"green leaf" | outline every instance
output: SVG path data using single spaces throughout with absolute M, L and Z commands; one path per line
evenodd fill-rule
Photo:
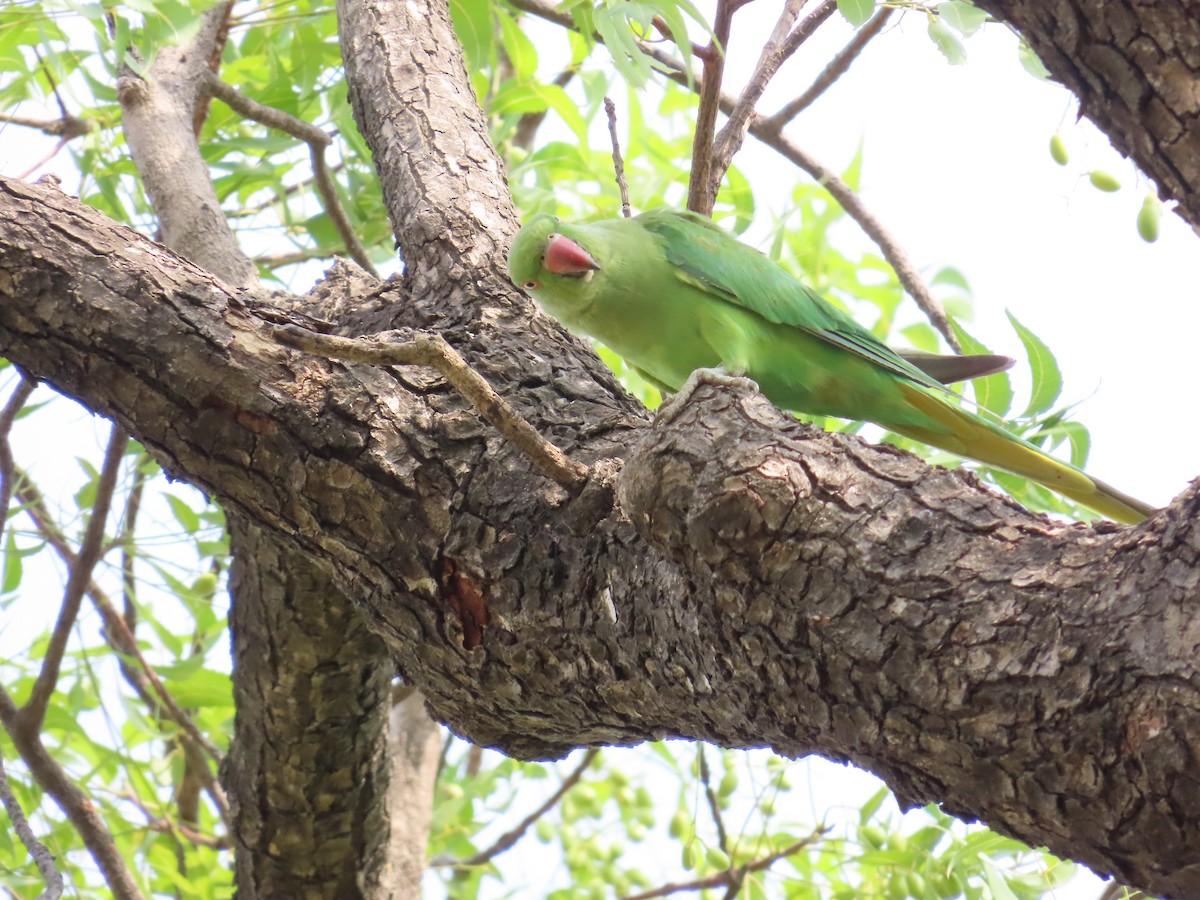
M 453 26 L 463 48 L 465 61 L 468 71 L 478 71 L 493 66 L 495 50 L 495 40 L 493 22 L 493 3 L 489 0 L 451 0 L 450 9 Z
M 1013 391 L 1008 373 L 1002 372 L 983 378 L 975 379 L 970 383 L 979 408 L 988 410 L 1000 417 L 1006 416 L 1011 408 L 1013 397 Z M 955 320 L 951 319 L 951 325 L 962 346 L 965 353 L 976 354 L 985 354 L 991 352 L 985 345 L 973 337 Z
M 930 38 L 951 65 L 960 65 L 964 63 L 966 58 L 965 49 L 958 37 L 944 22 L 937 18 L 931 18 L 928 27 L 928 34 Z
M 937 9 L 938 15 L 948 25 L 960 33 L 964 38 L 968 38 L 977 32 L 988 19 L 988 14 L 983 10 L 964 0 L 949 0 L 940 4 Z
M 201 669 L 181 679 L 164 677 L 164 682 L 168 690 L 182 706 L 191 708 L 212 707 L 233 708 L 232 682 L 227 674 L 207 669 Z
M 1041 80 L 1047 80 L 1051 77 L 1049 71 L 1027 42 L 1022 39 L 1019 44 L 1018 51 L 1018 57 L 1022 66 L 1028 73 Z
M 875 5 L 874 0 L 837 0 L 838 10 L 851 25 L 858 27 L 866 23 L 874 12 Z
M 504 10 L 496 8 L 496 18 L 500 25 L 503 48 L 513 67 L 514 75 L 519 82 L 525 82 L 533 79 L 536 73 L 538 58 L 535 46 L 513 17 Z
M 984 866 L 987 885 L 991 894 L 992 900 L 1019 900 L 1009 887 L 1005 877 L 990 857 L 981 854 L 980 859 Z
M 14 534 L 10 531 L 7 537 L 5 548 L 2 581 L 0 585 L 0 592 L 9 593 L 15 590 L 20 584 L 23 572 L 22 554 L 17 547 Z
M 1049 409 L 1060 395 L 1063 383 L 1061 373 L 1054 356 L 1045 343 L 1026 327 L 1010 312 L 1005 312 L 1021 340 L 1026 352 L 1032 379 L 1031 399 L 1021 417 L 1033 417 Z
M 874 817 L 882 805 L 890 795 L 890 791 L 886 786 L 881 788 L 869 798 L 860 810 L 860 824 L 865 824 Z
M 165 494 L 165 498 L 175 519 L 184 529 L 189 534 L 193 534 L 200 529 L 200 519 L 196 512 L 181 499 L 173 494 Z
M 602 37 L 617 71 L 631 87 L 641 90 L 647 84 L 651 70 L 649 59 L 638 48 L 623 10 L 618 7 L 595 10 L 593 21 L 595 29 Z

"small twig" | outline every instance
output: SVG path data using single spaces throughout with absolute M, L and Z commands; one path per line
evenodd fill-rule
M 120 654 L 137 663 L 136 669 L 123 659 L 120 667 L 123 675 L 146 704 L 157 714 L 164 714 L 179 726 L 186 751 L 190 746 L 200 754 L 207 754 L 219 765 L 223 758 L 222 754 L 200 730 L 186 711 L 182 709 L 145 658 L 132 631 L 107 595 L 92 581 L 88 587 L 88 595 L 105 624 L 102 631 L 105 640 Z M 76 556 L 50 517 L 42 495 L 24 473 L 17 470 L 23 486 L 16 492 L 40 536 L 54 549 L 72 572 L 78 563 Z M 228 801 L 219 783 L 208 768 L 204 766 L 201 779 L 222 820 L 230 827 Z
M 651 24 L 667 39 L 679 45 L 679 41 L 665 20 L 659 15 L 654 15 L 651 20 Z M 704 47 L 689 41 L 691 52 L 699 58 L 703 59 L 711 51 L 711 45 Z M 747 0 L 738 5 L 743 5 Z
M 713 26 L 713 36 L 701 57 L 703 74 L 699 84 L 700 99 L 693 139 L 692 161 L 688 189 L 687 209 L 710 216 L 716 198 L 710 188 L 710 177 L 716 119 L 719 107 L 725 60 L 725 49 L 728 45 L 732 18 L 738 7 L 734 0 L 717 0 Z
M 325 209 L 351 257 L 364 269 L 374 275 L 378 275 L 365 250 L 355 233 L 338 195 L 325 162 L 325 150 L 331 143 L 330 137 L 317 127 L 280 110 L 261 104 L 246 96 L 225 82 L 210 70 L 206 70 L 206 85 L 213 95 L 224 102 L 236 112 L 259 123 L 290 135 L 308 144 L 314 180 Z
M 101 555 L 105 528 L 128 435 L 120 425 L 113 425 L 97 485 L 96 496 L 75 563 L 71 568 L 58 618 L 50 637 L 42 665 L 27 702 L 20 712 L 18 726 L 32 735 L 40 731 L 52 693 L 56 687 L 70 632 L 78 615 L 86 589 Z
M 467 868 L 481 866 L 512 847 L 536 822 L 559 802 L 565 794 L 579 782 L 599 751 L 593 747 L 587 751 L 579 764 L 563 781 L 556 791 L 532 813 L 503 835 L 489 847 L 464 860 L 458 861 L 434 861 L 434 865 Z
M 705 792 L 711 815 L 717 830 L 718 840 L 718 845 L 724 852 L 729 853 L 728 839 L 721 812 L 718 798 L 712 786 L 711 779 L 711 771 L 708 765 L 704 746 L 701 742 L 697 747 L 699 766 L 699 776 Z
M 68 139 L 80 136 L 87 133 L 94 126 L 91 121 L 67 114 L 55 119 L 39 119 L 12 114 L 0 113 L 0 123 L 17 125 L 37 130 L 48 136 L 64 137 Z
M 722 180 L 736 153 L 741 147 L 751 121 L 755 115 L 755 107 L 770 81 L 782 65 L 830 16 L 836 9 L 836 0 L 824 0 L 793 28 L 791 27 L 803 5 L 803 0 L 789 0 L 762 52 L 753 72 L 714 143 L 709 181 L 709 192 L 714 201 Z
M 57 900 L 63 893 L 63 879 L 54 862 L 54 858 L 46 846 L 40 842 L 34 834 L 9 784 L 3 761 L 3 755 L 0 753 L 0 798 L 16 833 L 32 857 L 43 879 L 47 885 L 47 889 L 38 896 L 38 900 Z
M 810 105 L 849 69 L 851 65 L 868 43 L 879 34 L 893 13 L 894 8 L 884 6 L 857 31 L 843 49 L 836 54 L 808 88 L 804 92 L 781 108 L 778 112 L 764 120 L 765 125 L 779 129 L 789 122 Z
M 572 492 L 583 486 L 587 478 L 587 468 L 571 460 L 558 448 L 546 440 L 503 398 L 438 334 L 416 333 L 412 339 L 401 343 L 367 339 L 350 339 L 309 331 L 294 325 L 284 325 L 273 329 L 280 342 L 324 358 L 379 365 L 420 365 L 434 368 L 475 407 L 480 414 L 523 453 L 542 473 Z
M 741 884 L 748 875 L 768 868 L 778 861 L 794 854 L 825 835 L 829 829 L 823 826 L 816 829 L 808 836 L 776 852 L 742 866 L 734 866 L 710 876 L 690 882 L 665 884 L 651 890 L 632 895 L 628 895 L 622 900 L 647 900 L 685 891 L 693 892 L 725 886 L 730 887 Z
M 615 103 L 607 95 L 604 99 L 604 107 L 607 115 L 612 151 L 615 176 L 621 199 L 623 217 L 627 218 L 631 217 L 631 210 L 627 185 L 624 174 L 624 165 L 617 130 Z
M 139 796 L 132 792 L 126 790 L 119 795 L 137 806 L 147 820 L 147 827 L 152 831 L 175 836 L 176 833 L 195 845 L 218 850 L 230 849 L 231 841 L 226 837 L 204 834 L 184 823 L 171 821 L 166 815 L 159 815 L 148 807 Z
M 123 621 L 132 636 L 137 626 L 136 583 L 134 569 L 135 555 L 131 550 L 147 477 L 141 470 L 138 458 L 134 468 L 134 482 L 127 498 L 121 533 L 118 540 L 121 547 L 122 559 L 121 563 L 122 581 Z M 146 455 L 143 449 L 142 456 Z
M 22 759 L 41 788 L 52 797 L 67 816 L 81 837 L 103 875 L 109 889 L 116 900 L 142 900 L 142 895 L 112 836 L 92 801 L 78 786 L 47 750 L 37 731 L 30 732 L 22 726 L 20 711 L 6 689 L 0 684 L 0 717 Z
M 17 416 L 37 386 L 36 382 L 23 376 L 7 402 L 0 412 L 0 536 L 2 536 L 18 475 L 13 458 L 9 436 Z

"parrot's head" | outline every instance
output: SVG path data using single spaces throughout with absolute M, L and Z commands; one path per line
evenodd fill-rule
M 538 214 L 522 227 L 514 238 L 508 254 L 509 273 L 513 283 L 555 314 L 561 316 L 567 307 L 576 310 L 590 301 L 594 293 L 593 274 L 602 268 L 587 247 L 564 232 L 573 230 L 551 215 Z

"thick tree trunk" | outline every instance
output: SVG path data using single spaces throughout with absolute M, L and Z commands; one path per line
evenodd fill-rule
M 802 426 L 754 395 L 703 387 L 674 419 L 653 426 L 592 355 L 507 286 L 501 254 L 515 223 L 482 118 L 472 106 L 443 5 L 346 6 L 342 35 L 357 117 L 379 163 L 409 270 L 406 282 L 360 298 L 363 312 L 332 315 L 342 333 L 400 326 L 437 329 L 547 436 L 582 463 L 621 456 L 620 505 L 584 517 L 575 500 L 540 476 L 434 373 L 409 367 L 381 370 L 314 360 L 276 344 L 269 324 L 291 319 L 48 188 L 0 180 L 0 350 L 34 374 L 124 424 L 172 471 L 216 495 L 228 509 L 311 558 L 362 611 L 438 716 L 472 739 L 523 756 L 558 756 L 575 746 L 677 735 L 853 761 L 882 775 L 909 804 L 941 799 L 951 809 L 1165 896 L 1199 896 L 1200 686 L 1194 673 L 1200 552 L 1195 489 L 1140 528 L 1061 526 L 1027 513 L 962 474 L 933 469 L 900 452 Z
M 318 565 L 293 542 L 232 516 L 231 537 L 237 548 L 231 578 L 232 603 L 230 616 L 235 674 L 236 726 L 222 775 L 234 817 L 238 898 L 242 900 L 266 900 L 282 897 L 370 898 L 419 896 L 414 883 L 393 894 L 395 873 L 387 870 L 388 822 L 386 806 L 390 766 L 386 750 L 390 684 L 394 671 L 382 641 L 368 630 L 363 616 L 347 597 L 332 586 L 326 562 Z

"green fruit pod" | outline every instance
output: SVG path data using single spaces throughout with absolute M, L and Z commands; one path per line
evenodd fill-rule
M 681 857 L 681 863 L 683 868 L 689 871 L 695 868 L 696 860 L 696 847 L 694 842 L 689 842 L 683 846 Z
M 1069 153 L 1064 139 L 1061 133 L 1055 133 L 1050 140 L 1050 153 L 1054 161 L 1061 166 L 1067 165 L 1069 161 Z
M 719 847 L 714 846 L 707 849 L 706 856 L 706 860 L 709 865 L 715 869 L 722 870 L 727 869 L 731 866 L 731 861 L 728 855 Z
M 1148 193 L 1137 215 L 1137 230 L 1142 239 L 1149 243 L 1153 243 L 1158 239 L 1162 210 L 1162 205 L 1155 193 Z
M 1119 180 L 1114 176 L 1106 172 L 1099 170 L 1094 170 L 1089 173 L 1089 179 L 1092 185 L 1099 190 L 1106 192 L 1115 192 L 1119 190 L 1121 186 Z
M 668 830 L 671 837 L 678 839 L 686 835 L 690 829 L 690 819 L 684 811 L 681 810 L 676 812 L 670 821 Z

